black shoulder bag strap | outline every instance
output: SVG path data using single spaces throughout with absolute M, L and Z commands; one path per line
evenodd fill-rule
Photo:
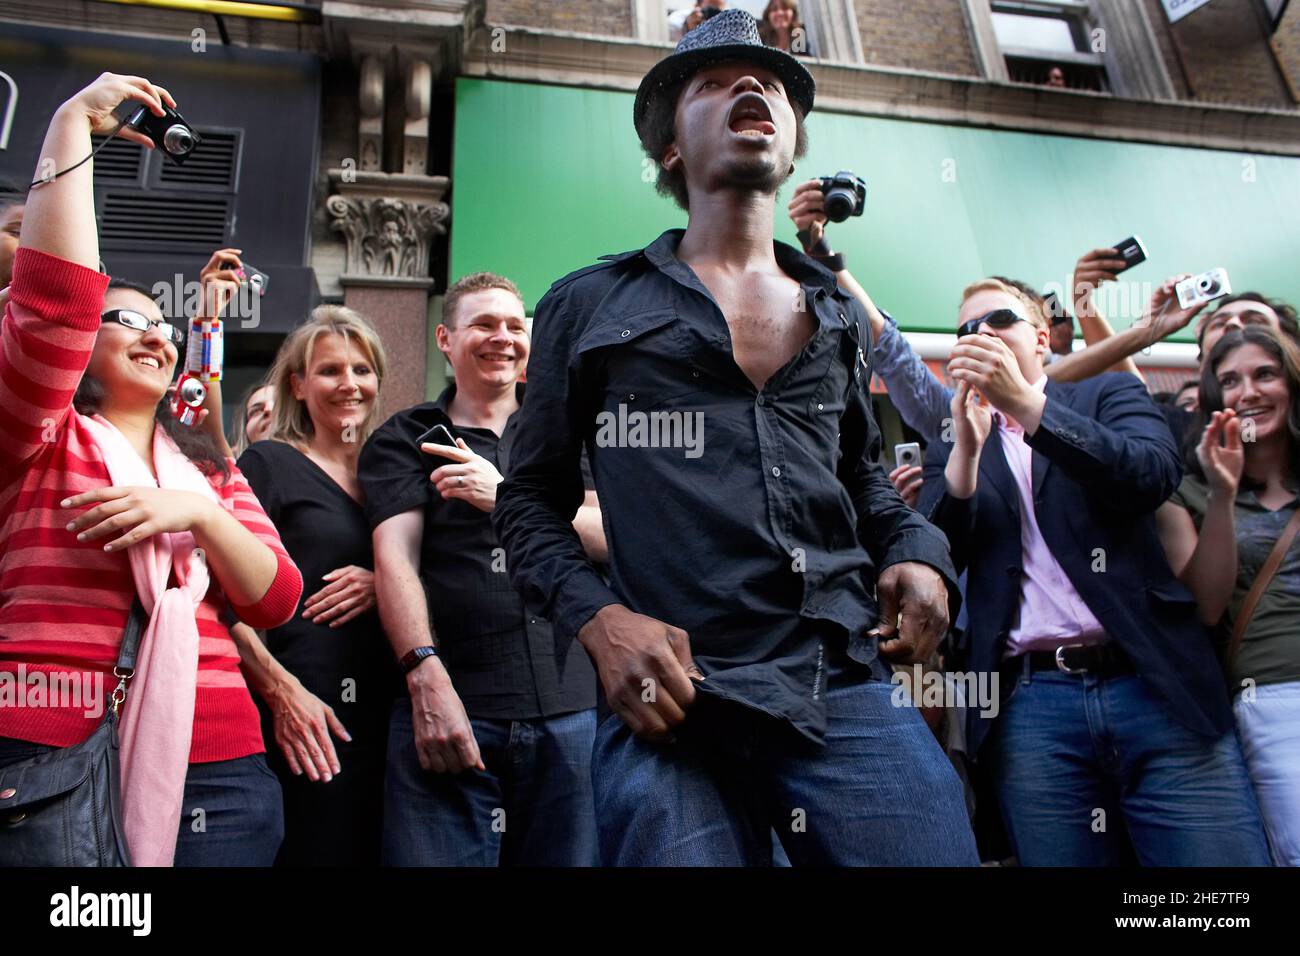
M 127 621 L 118 657 L 113 673 L 119 682 L 112 695 L 111 701 L 113 714 L 117 714 L 126 697 L 127 684 L 133 676 L 139 644 L 147 621 L 147 615 L 138 594 L 136 594 Z

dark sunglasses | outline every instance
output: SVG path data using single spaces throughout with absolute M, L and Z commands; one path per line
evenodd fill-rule
M 156 325 L 173 345 L 179 346 L 184 338 L 184 333 L 180 328 L 168 322 L 164 319 L 153 320 L 138 311 L 127 309 L 111 309 L 101 314 L 101 322 L 107 322 L 114 321 L 129 328 L 142 332 L 147 332 L 151 326 Z
M 1009 328 L 1017 322 L 1029 321 L 1010 309 L 998 309 L 963 323 L 958 329 L 958 337 L 970 335 L 979 333 L 981 325 L 986 323 L 996 329 Z

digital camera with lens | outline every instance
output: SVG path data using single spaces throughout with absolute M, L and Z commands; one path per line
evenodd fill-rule
M 848 171 L 840 171 L 833 177 L 821 177 L 819 181 L 821 190 L 825 197 L 823 207 L 829 221 L 838 223 L 844 221 L 851 216 L 861 216 L 865 208 L 866 192 L 866 185 L 863 179 Z
M 148 106 L 140 106 L 126 121 L 125 125 L 142 133 L 150 138 L 158 148 L 175 163 L 181 164 L 203 139 L 175 109 L 164 106 L 164 115 L 156 117 Z
M 1175 289 L 1180 309 L 1188 309 L 1232 292 L 1227 271 L 1222 268 L 1216 268 L 1184 280 L 1176 284 Z

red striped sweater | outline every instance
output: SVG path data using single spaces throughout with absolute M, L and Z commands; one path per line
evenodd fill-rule
M 71 408 L 73 394 L 87 366 L 98 331 L 107 277 L 81 266 L 26 248 L 18 250 L 0 341 L 0 683 L 0 732 L 1 736 L 59 746 L 81 742 L 101 719 L 87 714 L 86 698 L 42 701 L 32 689 L 40 685 L 102 686 L 105 698 L 117 682 L 111 676 L 134 592 L 126 551 L 105 553 L 101 541 L 79 542 L 65 527 L 73 514 L 58 505 L 64 498 L 112 483 L 101 454 Z M 219 616 L 227 601 L 215 578 L 196 612 L 200 645 L 190 762 L 218 762 L 264 751 L 258 713 L 240 671 L 237 648 Z M 303 581 L 256 498 L 231 459 L 232 478 L 211 480 L 222 505 L 278 555 L 279 567 L 270 589 L 256 605 L 233 608 L 240 619 L 254 627 L 276 627 L 295 613 Z

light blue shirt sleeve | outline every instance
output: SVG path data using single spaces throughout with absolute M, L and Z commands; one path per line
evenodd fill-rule
M 944 420 L 950 417 L 950 404 L 954 391 L 943 384 L 930 370 L 898 329 L 895 320 L 882 310 L 885 321 L 885 328 L 872 348 L 875 370 L 887 387 L 891 399 L 906 424 L 924 436 L 927 443 L 941 440 Z

